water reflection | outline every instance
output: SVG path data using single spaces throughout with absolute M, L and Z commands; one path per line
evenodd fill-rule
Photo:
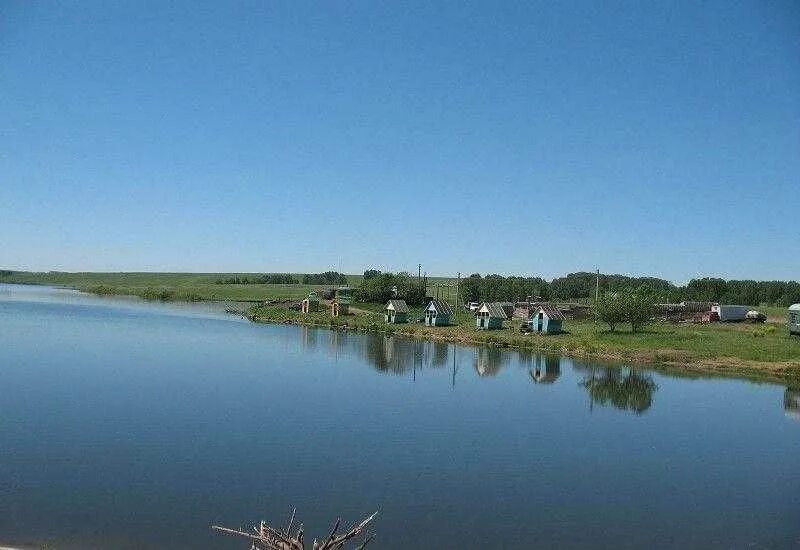
M 432 358 L 431 362 L 431 366 L 437 368 L 441 368 L 447 366 L 448 353 L 449 345 L 441 342 L 428 342 L 433 348 Z
M 508 359 L 508 355 L 503 353 L 501 349 L 494 347 L 484 347 L 480 348 L 476 348 L 475 353 L 474 366 L 475 370 L 480 377 L 496 376 Z
M 643 374 L 632 368 L 608 368 L 594 369 L 582 379 L 580 385 L 586 389 L 590 397 L 590 408 L 596 403 L 602 405 L 610 405 L 622 410 L 630 410 L 637 414 L 642 414 L 652 406 L 653 396 L 657 389 L 657 385 L 653 380 L 652 376 Z
M 413 381 L 425 369 L 449 371 L 451 386 L 455 387 L 458 376 L 464 376 L 462 366 L 469 368 L 480 378 L 495 377 L 505 368 L 513 364 L 514 370 L 526 376 L 530 384 L 554 384 L 564 376 L 563 364 L 571 365 L 580 378 L 579 385 L 588 393 L 590 410 L 596 405 L 612 407 L 639 415 L 651 408 L 658 387 L 652 375 L 638 369 L 592 363 L 584 363 L 551 355 L 542 355 L 529 351 L 512 351 L 495 347 L 464 348 L 450 343 L 421 340 L 393 335 L 351 333 L 347 331 L 300 327 L 301 345 L 306 349 L 325 352 L 335 351 L 335 357 L 360 356 L 377 372 L 410 377 Z M 787 416 L 800 421 L 800 387 L 787 387 L 784 394 L 784 410 Z
M 784 408 L 786 416 L 795 420 L 800 421 L 800 387 L 788 386 L 784 393 Z
M 529 376 L 535 383 L 550 384 L 554 383 L 561 375 L 561 361 L 559 357 L 553 356 L 536 356 L 534 360 L 534 366 L 529 369 Z

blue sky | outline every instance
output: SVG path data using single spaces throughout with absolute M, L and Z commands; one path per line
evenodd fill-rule
M 418 262 L 432 274 L 488 272 L 554 276 L 580 270 L 656 275 L 680 282 L 702 275 L 767 279 L 800 279 L 800 4 L 796 2 L 352 2 L 81 2 L 4 2 L 0 10 L 0 267 L 73 270 L 245 271 L 362 271 L 365 267 L 415 271 Z

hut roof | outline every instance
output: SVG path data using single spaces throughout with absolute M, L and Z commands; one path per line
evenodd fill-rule
M 555 306 L 551 304 L 540 304 L 539 309 L 545 313 L 549 319 L 558 320 L 565 320 L 563 313 Z
M 404 300 L 393 299 L 395 300 L 389 300 L 387 304 L 387 308 L 391 307 L 396 313 L 409 313 L 409 308 Z
M 452 306 L 451 308 L 450 304 L 443 300 L 433 299 L 428 305 L 425 309 L 430 309 L 432 304 L 437 313 L 447 315 L 452 315 L 453 313 Z
M 800 311 L 800 303 L 796 304 L 794 304 L 789 307 L 788 309 L 791 311 Z
M 485 307 L 489 313 L 490 317 L 497 318 L 506 319 L 506 314 L 502 307 L 500 303 L 494 302 L 485 302 L 480 306 L 479 311 Z

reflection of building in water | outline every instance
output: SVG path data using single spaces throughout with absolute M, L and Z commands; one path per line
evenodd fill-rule
M 560 377 L 561 373 L 560 358 L 556 356 L 537 356 L 534 362 L 534 366 L 530 369 L 529 373 L 533 381 L 537 383 L 542 383 L 549 384 L 553 383 Z
M 800 387 L 787 387 L 784 393 L 784 407 L 786 416 L 795 420 L 800 421 Z
M 378 372 L 391 372 L 397 374 L 402 374 L 412 370 L 420 369 L 423 365 L 422 359 L 425 342 L 372 333 L 364 336 L 366 343 L 363 349 L 367 360 Z
M 494 376 L 499 372 L 503 365 L 504 359 L 503 355 L 500 349 L 495 347 L 480 347 L 475 350 L 475 369 L 479 376 L 483 377 L 488 376 Z
M 308 349 L 315 349 L 317 346 L 317 338 L 319 330 L 320 329 L 310 328 L 307 326 L 301 326 L 301 341 L 303 348 Z
M 440 342 L 432 342 L 433 351 L 432 352 L 431 362 L 430 363 L 432 367 L 436 368 L 440 368 L 446 366 L 448 357 L 448 345 L 444 343 Z
M 602 368 L 584 377 L 581 385 L 588 391 L 590 398 L 590 408 L 596 403 L 602 405 L 609 405 L 622 410 L 631 410 L 637 414 L 641 414 L 650 408 L 657 386 L 651 376 L 641 374 L 633 369 L 611 368 Z

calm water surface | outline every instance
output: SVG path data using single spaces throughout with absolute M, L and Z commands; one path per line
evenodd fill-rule
M 311 534 L 323 534 L 337 514 L 351 520 L 379 508 L 375 548 L 574 548 L 587 547 L 796 548 L 800 541 L 800 389 L 734 380 L 676 378 L 645 370 L 613 369 L 567 359 L 302 327 L 254 325 L 201 306 L 152 305 L 130 300 L 96 298 L 65 290 L 0 285 L 0 544 L 48 546 L 55 549 L 99 548 L 240 549 L 248 546 L 209 531 L 211 522 L 242 526 L 263 518 L 279 523 L 293 504 Z

